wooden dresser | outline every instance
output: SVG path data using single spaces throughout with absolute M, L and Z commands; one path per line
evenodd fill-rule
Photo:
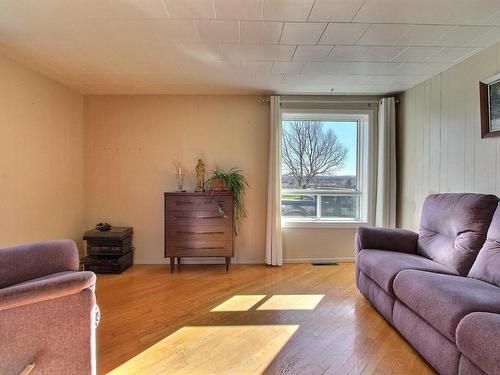
M 165 238 L 165 258 L 170 257 L 171 272 L 173 272 L 176 257 L 179 265 L 182 257 L 224 257 L 226 264 L 226 273 L 229 269 L 230 259 L 234 255 L 233 242 L 233 196 L 231 192 L 212 193 L 208 192 L 201 193 L 171 192 L 164 194 L 165 220 L 164 234 Z

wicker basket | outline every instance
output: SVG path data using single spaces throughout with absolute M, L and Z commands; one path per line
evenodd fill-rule
M 213 179 L 211 182 L 211 190 L 217 192 L 225 192 L 229 191 L 229 189 L 226 182 L 224 180 L 220 179 Z

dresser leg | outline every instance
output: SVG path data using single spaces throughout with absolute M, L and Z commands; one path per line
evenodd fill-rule
M 177 262 L 179 266 L 181 263 L 181 257 L 177 257 Z
M 228 272 L 229 271 L 229 267 L 231 258 L 229 257 L 225 257 L 226 268 L 226 272 Z
M 170 267 L 171 273 L 173 273 L 175 264 L 175 257 L 170 257 Z

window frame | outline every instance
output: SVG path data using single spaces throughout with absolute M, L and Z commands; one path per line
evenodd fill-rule
M 282 228 L 354 228 L 359 226 L 370 225 L 374 222 L 374 172 L 375 168 L 374 145 L 374 115 L 372 110 L 361 110 L 299 109 L 287 109 L 282 111 L 280 127 L 286 120 L 311 120 L 349 122 L 357 121 L 357 150 L 356 167 L 357 189 L 350 192 L 343 190 L 313 190 L 305 191 L 301 189 L 281 189 L 281 197 L 286 193 L 294 193 L 329 196 L 334 195 L 360 195 L 360 219 L 333 220 L 329 218 L 289 218 L 281 216 Z M 321 198 L 316 202 L 319 206 Z M 281 142 L 280 144 L 280 156 L 281 154 Z M 280 165 L 280 174 L 282 169 Z

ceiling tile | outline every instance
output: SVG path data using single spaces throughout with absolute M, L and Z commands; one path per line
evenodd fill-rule
M 367 0 L 355 17 L 354 21 L 361 22 L 388 23 L 440 24 L 459 25 L 479 25 L 486 21 L 493 14 L 500 11 L 500 3 L 496 0 L 426 0 Z
M 433 0 L 366 0 L 354 19 L 355 22 L 388 23 L 416 23 L 435 24 L 440 22 L 445 16 L 449 14 L 455 0 L 441 0 L 439 1 Z
M 168 18 L 168 14 L 163 4 L 162 0 L 145 0 L 111 1 L 96 0 L 74 1 L 55 0 L 49 1 L 17 1 L 2 1 L 2 12 L 17 9 L 23 17 L 28 17 L 33 16 L 48 19 L 50 18 L 59 19 L 62 14 L 65 18 L 74 20 L 81 19 L 149 19 Z
M 482 24 L 487 25 L 492 25 L 499 26 L 500 24 L 500 11 L 498 11 L 492 14 L 482 22 Z
M 283 22 L 267 22 L 245 21 L 241 21 L 241 42 L 246 43 L 278 44 L 283 26 Z
M 478 26 L 457 26 L 452 28 L 449 32 L 445 34 L 434 42 L 434 45 L 441 46 L 464 46 L 472 42 L 476 39 L 480 38 L 489 32 L 493 31 L 495 29 L 492 27 Z
M 317 46 L 298 46 L 293 57 L 293 61 L 322 61 L 326 60 L 329 55 L 331 50 L 332 50 L 332 46 L 323 46 L 325 45 L 320 46 L 316 45 Z
M 211 0 L 192 0 L 188 1 L 184 0 L 163 0 L 165 4 L 167 11 L 171 18 L 176 19 L 214 19 L 215 15 L 214 8 Z
M 309 17 L 308 21 L 321 22 L 351 22 L 353 18 L 365 0 L 316 0 L 316 1 Z
M 461 25 L 471 25 L 488 24 L 488 21 L 493 14 L 497 14 L 500 10 L 500 2 L 496 0 L 477 0 L 473 1 L 469 0 L 454 0 L 450 9 L 450 13 L 443 19 L 442 23 Z
M 397 45 L 412 46 L 430 46 L 435 45 L 436 41 L 452 30 L 454 26 L 430 25 L 406 25 L 406 31 L 401 33 L 400 37 L 396 43 Z
M 431 56 L 427 61 L 434 62 L 454 63 L 466 58 L 479 51 L 479 49 L 472 47 L 468 48 L 464 47 L 445 47 L 447 48 L 442 48 L 440 52 Z
M 303 73 L 306 74 L 390 74 L 401 64 L 397 63 L 384 63 L 362 62 L 308 62 L 304 68 Z
M 239 42 L 239 25 L 238 21 L 205 20 L 196 20 L 199 33 L 201 40 L 205 41 L 216 42 Z
M 338 61 L 355 61 L 378 62 L 391 62 L 398 55 L 404 51 L 407 47 L 379 46 L 335 46 L 332 51 L 329 57 L 329 60 Z
M 255 44 L 222 44 L 222 54 L 224 59 L 233 60 L 257 60 L 258 55 L 259 51 L 259 45 Z
M 194 43 L 180 43 L 178 47 L 180 51 L 188 56 L 190 56 L 197 60 L 201 61 L 210 60 L 222 60 L 223 58 L 221 45 L 214 43 L 209 43 L 198 42 Z
M 305 65 L 305 62 L 274 62 L 272 69 L 273 74 L 274 73 L 287 73 L 285 74 L 292 73 L 300 73 Z
M 432 75 L 444 70 L 448 66 L 440 63 L 424 62 L 426 63 L 402 63 L 395 71 L 394 69 L 394 74 L 399 75 L 424 75 L 422 74 Z
M 264 0 L 263 15 L 263 19 L 273 21 L 306 21 L 315 0 Z
M 343 76 L 333 75 L 328 75 L 296 74 L 290 73 L 292 74 L 286 74 L 283 80 L 283 83 L 288 84 L 290 83 L 298 85 L 312 85 L 325 84 L 329 86 L 334 83 L 338 83 L 342 81 Z
M 475 39 L 466 45 L 468 46 L 475 47 L 488 47 L 500 41 L 500 27 L 495 27 L 495 28 L 476 39 Z
M 336 93 L 383 93 L 409 88 L 500 40 L 500 0 L 322 0 L 4 0 L 0 0 L 0 51 L 30 67 L 71 87 L 96 93 L 223 93 L 277 91 L 327 93 L 334 87 Z
M 442 47 L 409 47 L 402 53 L 395 58 L 394 61 L 399 62 L 423 62 L 429 60 L 429 58 L 437 53 L 442 50 Z
M 242 61 L 241 64 L 241 68 L 243 71 L 250 72 L 262 72 L 271 73 L 272 66 L 273 64 L 272 62 L 262 61 Z
M 410 27 L 409 25 L 391 24 L 372 24 L 366 31 L 361 38 L 357 43 L 361 45 L 394 45 L 402 35 L 403 35 L 408 31 Z
M 230 20 L 260 20 L 262 13 L 262 4 L 263 0 L 213 0 L 217 19 Z
M 194 20 L 126 20 L 114 21 L 107 22 L 112 28 L 111 35 L 107 35 L 111 43 L 121 43 L 124 41 L 130 42 L 167 41 L 175 40 L 176 41 L 199 41 L 198 31 Z M 105 39 L 104 34 L 101 39 Z
M 296 46 L 288 45 L 261 45 L 259 51 L 258 60 L 267 61 L 290 61 L 294 53 Z
M 355 44 L 358 40 L 368 28 L 370 24 L 352 23 L 329 23 L 318 44 L 347 44 L 345 45 Z
M 320 38 L 326 26 L 326 23 L 293 23 L 287 22 L 284 26 L 281 38 L 280 44 L 292 44 L 301 45 L 316 44 Z

